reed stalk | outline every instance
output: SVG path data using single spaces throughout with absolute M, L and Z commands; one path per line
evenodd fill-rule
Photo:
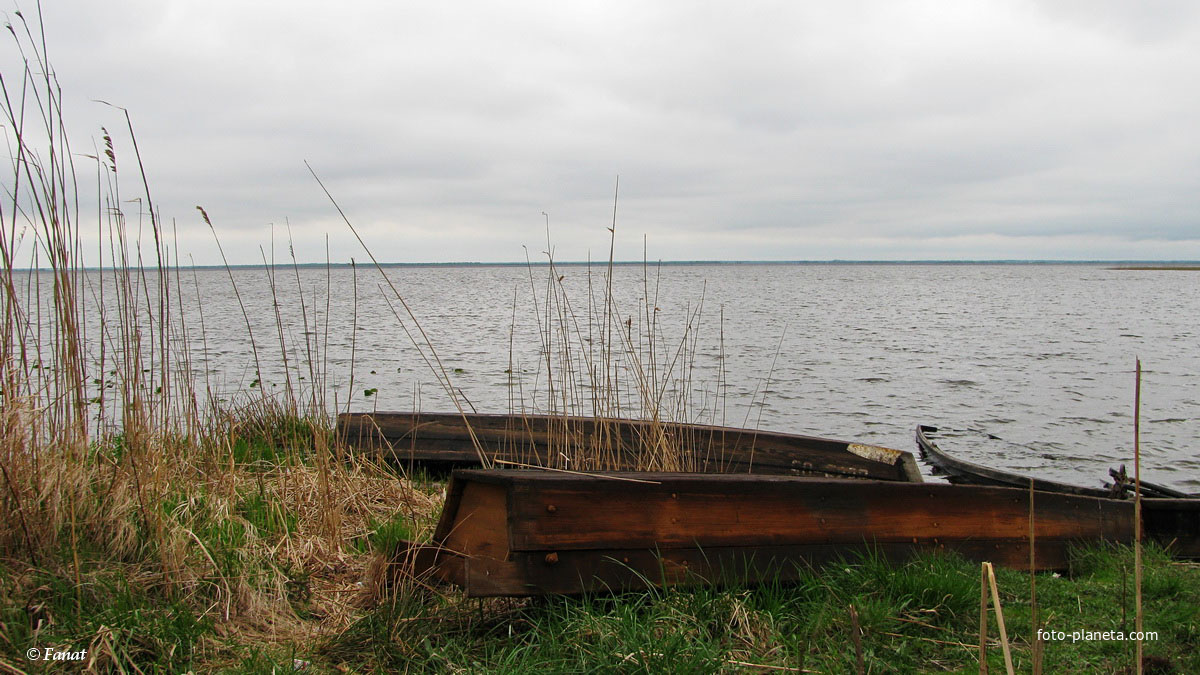
M 1135 372 L 1134 422 L 1135 507 L 1134 511 L 1135 531 L 1134 543 L 1135 549 L 1135 628 L 1138 633 L 1136 643 L 1136 672 L 1140 675 L 1143 671 L 1143 608 L 1142 585 L 1143 572 L 1142 557 L 1142 505 L 1140 471 L 1140 404 L 1142 371 L 1140 359 L 1136 359 Z
M 988 671 L 987 652 L 988 624 L 988 562 L 982 562 L 980 568 L 980 598 L 978 654 L 979 670 L 980 675 L 987 675 Z
M 981 562 L 980 630 L 978 651 L 979 665 L 980 674 L 984 674 L 988 672 L 986 653 L 988 626 L 988 595 L 989 589 L 992 606 L 995 613 L 1005 665 L 1007 675 L 1013 675 L 1014 670 L 1004 618 L 998 592 L 998 587 L 993 566 L 991 562 Z
M 1000 636 L 1006 671 L 1007 675 L 1014 675 L 1014 670 L 1002 607 L 1000 602 L 994 568 L 990 562 L 983 563 L 986 570 L 988 584 L 990 589 L 992 603 L 996 616 L 997 626 Z
M 854 646 L 855 652 L 856 673 L 862 675 L 866 672 L 865 667 L 862 642 L 862 632 L 859 623 L 859 619 L 857 611 L 853 604 L 849 604 L 850 629 L 851 639 Z

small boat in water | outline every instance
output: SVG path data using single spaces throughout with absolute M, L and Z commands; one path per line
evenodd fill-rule
M 469 597 L 612 592 L 658 586 L 793 580 L 813 565 L 866 553 L 902 560 L 921 550 L 952 550 L 972 559 L 1023 569 L 1030 569 L 1029 492 L 1021 489 L 926 483 L 759 475 L 637 472 L 581 474 L 524 470 L 456 470 L 451 477 L 444 509 L 431 544 L 411 544 L 406 553 L 417 574 L 461 586 Z M 1069 548 L 1078 542 L 1133 541 L 1133 502 L 1055 493 L 1036 494 L 1035 558 L 1036 569 L 1066 569 Z
M 923 478 L 912 453 L 882 447 L 808 436 L 689 423 L 557 415 L 515 415 L 402 412 L 344 413 L 337 418 L 337 435 L 345 442 L 363 452 L 381 453 L 400 462 L 451 468 L 491 465 L 546 467 L 579 471 L 612 470 L 643 470 L 852 478 L 920 483 Z
M 949 482 L 962 485 L 991 486 L 1008 486 L 1029 489 L 1031 485 L 1037 491 L 1094 497 L 1110 501 L 1130 501 L 1135 487 L 1122 466 L 1120 470 L 1109 470 L 1114 482 L 1109 488 L 1097 488 L 1080 486 L 1024 476 L 966 461 L 948 454 L 935 443 L 939 428 L 920 424 L 916 430 L 916 439 L 922 459 L 944 474 Z M 1142 498 L 1142 523 L 1145 536 L 1161 545 L 1175 557 L 1200 558 L 1200 496 L 1142 480 L 1139 485 Z
M 934 468 L 935 472 L 944 474 L 949 482 L 959 484 L 1008 486 L 1029 489 L 1031 481 L 1034 490 L 1110 498 L 1120 498 L 1127 492 L 1133 489 L 1132 481 L 1125 475 L 1123 466 L 1121 471 L 1109 471 L 1116 481 L 1112 486 L 1103 488 L 1081 486 L 1022 475 L 970 462 L 946 453 L 935 442 L 940 431 L 938 427 L 919 424 L 916 430 L 916 439 L 921 458 Z M 1140 486 L 1143 496 L 1150 498 L 1179 499 L 1200 498 L 1200 496 L 1142 480 Z
M 939 430 L 938 426 L 918 425 L 916 432 L 916 440 L 922 460 L 931 465 L 936 473 L 944 474 L 949 482 L 956 484 L 1002 486 L 1029 489 L 1032 481 L 1033 490 L 1106 498 L 1114 496 L 1109 489 L 1085 487 L 1038 478 L 1028 477 L 966 461 L 943 452 L 934 441 Z

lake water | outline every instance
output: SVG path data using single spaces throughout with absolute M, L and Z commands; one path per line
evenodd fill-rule
M 1135 358 L 1143 362 L 1141 418 L 1144 478 L 1192 491 L 1200 490 L 1200 272 L 1115 270 L 1100 264 L 699 264 L 616 267 L 612 284 L 617 328 L 605 329 L 604 266 L 561 266 L 552 280 L 545 266 L 385 266 L 387 277 L 417 317 L 455 389 L 480 413 L 561 406 L 563 371 L 576 372 L 569 405 L 586 405 L 604 348 L 627 365 L 620 396 L 638 398 L 634 361 L 641 363 L 648 389 L 667 391 L 672 417 L 847 439 L 914 451 L 913 430 L 918 423 L 979 432 L 943 447 L 970 460 L 1094 486 L 1118 463 L 1132 465 Z M 329 402 L 344 410 L 449 410 L 450 400 L 397 318 L 407 316 L 376 268 L 277 268 L 273 293 L 266 268 L 233 269 L 245 316 L 224 269 L 184 270 L 181 297 L 199 380 L 222 392 L 286 389 L 280 354 L 280 325 L 295 387 L 310 383 L 309 354 L 321 367 Z M 250 334 L 260 352 L 261 378 L 256 376 Z M 653 371 L 645 336 L 654 328 Z M 546 346 L 552 354 L 547 388 Z

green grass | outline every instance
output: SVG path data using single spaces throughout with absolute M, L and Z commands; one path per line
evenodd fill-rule
M 862 631 L 863 657 L 868 672 L 977 672 L 979 565 L 954 556 L 930 555 L 897 565 L 870 556 L 810 571 L 794 583 L 741 587 L 658 590 L 614 596 L 480 602 L 415 596 L 369 611 L 352 628 L 323 647 L 322 659 L 368 671 L 404 668 L 420 671 L 466 670 L 496 672 L 733 672 L 750 664 L 838 673 L 855 671 L 849 605 L 856 606 Z M 1132 570 L 1132 550 L 1127 548 L 1093 548 L 1077 551 L 1073 576 L 1038 575 L 1039 617 L 1044 628 L 1065 631 L 1122 629 L 1121 590 L 1123 570 Z M 1146 631 L 1158 631 L 1158 639 L 1145 642 L 1146 654 L 1171 662 L 1178 672 L 1200 672 L 1200 569 L 1172 563 L 1160 550 L 1148 550 L 1145 583 Z M 1045 646 L 1045 672 L 1117 672 L 1133 663 L 1132 642 L 1084 640 L 1051 642 Z M 998 569 L 1001 600 L 1017 669 L 1031 670 L 1031 633 L 1028 574 Z M 1133 630 L 1132 573 L 1127 574 L 1125 629 Z M 1001 650 L 995 642 L 988 650 L 991 672 L 1004 672 Z M 994 616 L 990 622 L 992 640 L 998 639 Z
M 300 414 L 284 405 L 269 405 L 259 401 L 250 400 L 214 416 L 220 423 L 221 431 L 229 438 L 229 451 L 234 461 L 240 465 L 251 465 L 266 469 L 287 461 L 302 462 L 312 459 L 314 449 L 320 440 L 325 448 L 332 444 L 332 432 L 326 420 Z
M 106 656 L 115 655 L 120 661 L 163 672 L 183 672 L 195 667 L 196 647 L 215 630 L 212 618 L 200 618 L 194 607 L 182 599 L 170 597 L 162 588 L 146 588 L 128 578 L 129 569 L 119 565 L 108 564 L 87 570 L 88 583 L 77 587 L 69 577 L 40 570 L 27 570 L 15 575 L 11 567 L 0 567 L 0 618 L 6 660 L 23 668 L 31 664 L 23 656 L 30 647 L 99 652 L 101 664 L 106 663 Z
M 398 550 L 401 542 L 412 541 L 417 538 L 414 534 L 417 528 L 408 514 L 403 512 L 397 512 L 390 517 L 382 519 L 371 518 L 368 522 L 368 532 L 348 543 L 358 554 L 383 554 Z
M 296 515 L 286 510 L 284 506 L 278 502 L 271 500 L 260 492 L 256 492 L 242 499 L 237 508 L 237 513 L 256 529 L 258 534 L 267 538 L 275 539 L 295 533 L 298 527 L 298 519 Z

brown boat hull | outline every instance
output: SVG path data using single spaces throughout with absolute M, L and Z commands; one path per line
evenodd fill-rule
M 366 452 L 381 452 L 398 461 L 454 467 L 479 466 L 488 463 L 512 463 L 580 470 L 614 469 L 822 476 L 915 482 L 923 480 L 912 453 L 815 437 L 705 425 L 623 419 L 567 416 L 421 413 L 347 413 L 338 416 L 337 429 L 342 441 Z
M 583 476 L 544 471 L 456 471 L 450 483 L 446 505 L 426 563 L 434 576 L 463 587 L 468 596 L 512 596 L 617 591 L 663 585 L 790 580 L 810 566 L 864 552 L 900 560 L 924 550 L 953 550 L 969 558 L 1022 569 L 1029 568 L 1029 492 L 1016 489 L 773 476 L 636 473 Z M 1132 503 L 1068 495 L 1035 492 L 1035 569 L 1064 569 L 1070 546 L 1081 541 L 1133 541 Z

